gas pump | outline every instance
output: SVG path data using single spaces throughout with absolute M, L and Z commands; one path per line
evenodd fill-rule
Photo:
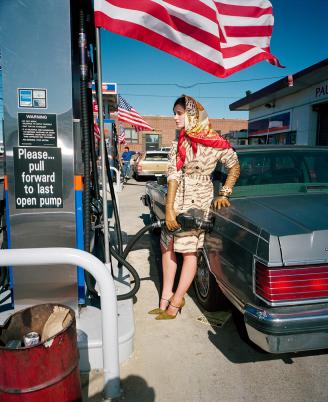
M 96 156 L 94 150 L 91 72 L 94 47 L 95 49 L 92 2 L 83 0 L 65 0 L 58 2 L 50 0 L 28 0 L 21 2 L 3 0 L 0 4 L 0 44 L 2 60 L 4 115 L 5 170 L 3 212 L 0 224 L 3 237 L 2 247 L 12 249 L 30 248 L 65 247 L 83 249 L 101 258 L 103 245 L 97 239 L 97 235 L 102 241 L 101 224 L 102 209 Z M 14 267 L 1 269 L 0 325 L 13 312 L 35 304 L 58 302 L 69 306 L 76 311 L 80 356 L 80 368 L 84 371 L 102 368 L 101 317 L 96 298 L 92 297 L 93 282 L 91 277 L 80 267 L 59 266 L 55 269 L 44 264 L 41 268 L 26 265 L 23 270 Z M 129 357 L 133 348 L 134 324 L 131 298 L 118 303 L 118 325 L 121 363 Z M 129 286 L 118 281 L 116 285 L 118 294 L 129 292 Z M 110 107 L 115 107 L 116 97 L 114 93 Z M 115 263 L 110 268 L 115 274 Z

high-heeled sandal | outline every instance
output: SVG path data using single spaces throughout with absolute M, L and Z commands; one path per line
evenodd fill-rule
M 177 309 L 177 313 L 174 315 L 172 315 L 168 314 L 167 310 L 166 310 L 161 313 L 156 317 L 154 318 L 157 320 L 166 320 L 175 319 L 179 312 L 181 315 L 181 311 L 182 309 L 185 305 L 185 299 L 183 298 L 181 303 L 180 306 L 173 306 L 170 301 L 169 306 L 173 307 L 173 308 Z
M 155 314 L 157 315 L 162 313 L 166 311 L 164 310 L 159 307 L 154 309 L 153 309 L 148 312 L 148 314 L 151 314 L 155 315 Z M 167 307 L 170 303 L 171 298 L 169 299 L 161 298 L 160 300 L 164 300 L 168 302 Z

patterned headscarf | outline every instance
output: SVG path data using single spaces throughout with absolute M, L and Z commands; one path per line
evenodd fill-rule
M 189 138 L 194 155 L 197 153 L 197 144 L 201 144 L 210 147 L 224 149 L 231 148 L 231 144 L 220 135 L 212 129 L 207 113 L 201 104 L 191 97 L 189 96 L 185 96 L 186 109 L 185 110 L 185 128 L 181 130 L 178 141 L 177 164 L 177 169 L 180 170 L 184 164 L 186 156 L 186 150 L 183 144 L 185 137 Z

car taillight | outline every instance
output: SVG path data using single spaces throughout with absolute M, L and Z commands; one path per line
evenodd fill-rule
M 142 167 L 141 163 L 138 163 L 137 168 L 137 170 L 139 173 L 142 172 Z
M 282 267 L 269 267 L 257 261 L 255 272 L 255 290 L 258 295 L 270 302 L 291 301 L 297 301 L 322 298 L 328 297 L 328 265 L 309 265 Z

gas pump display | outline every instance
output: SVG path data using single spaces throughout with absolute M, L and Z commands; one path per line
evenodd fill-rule
M 17 209 L 34 208 L 63 208 L 62 183 L 62 157 L 60 148 L 22 147 L 13 147 L 14 155 L 15 187 L 15 201 Z

